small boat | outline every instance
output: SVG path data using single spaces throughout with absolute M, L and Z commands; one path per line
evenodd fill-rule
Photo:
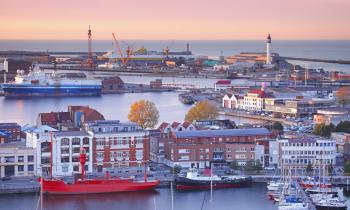
M 336 194 L 338 193 L 331 188 L 325 188 L 315 187 L 313 188 L 309 188 L 305 190 L 307 193 L 314 194 Z
M 191 95 L 187 93 L 181 93 L 183 94 L 179 94 L 179 97 L 178 95 L 180 101 L 184 104 L 186 104 L 191 105 L 195 103 L 195 101 Z
M 322 188 L 332 188 L 332 184 L 328 182 L 326 182 L 320 183 L 313 178 L 311 177 L 307 177 L 307 179 L 302 180 L 300 183 L 300 184 L 304 189 L 309 188 L 313 188 L 318 186 Z
M 197 171 L 193 169 L 187 173 L 185 177 L 180 176 L 176 176 L 175 179 L 175 183 L 176 189 L 183 190 L 208 189 L 214 188 L 229 188 L 242 187 L 249 186 L 252 180 L 253 179 L 249 176 L 219 176 L 215 175 L 209 176 L 199 175 Z
M 278 204 L 278 209 L 281 210 L 308 210 L 308 205 L 303 202 L 302 199 L 294 195 L 290 195 L 292 196 L 287 196 L 281 200 L 280 201 L 279 206 Z
M 270 181 L 267 186 L 267 189 L 270 191 L 276 191 L 281 189 L 284 185 L 284 183 L 280 181 Z
M 341 201 L 337 198 L 326 199 L 328 198 L 324 199 L 323 199 L 316 203 L 316 209 L 319 210 L 346 210 L 347 208 L 347 207 L 344 201 Z

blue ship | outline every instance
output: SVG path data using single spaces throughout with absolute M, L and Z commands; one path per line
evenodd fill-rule
M 64 73 L 59 74 L 55 73 L 46 73 L 40 70 L 31 71 L 31 69 L 28 74 L 24 74 L 24 70 L 17 70 L 17 74 L 14 82 L 10 83 L 5 83 L 1 85 L 5 97 L 16 97 L 39 96 L 95 96 L 101 94 L 102 84 L 101 80 L 91 78 L 87 78 L 85 74 L 81 73 Z

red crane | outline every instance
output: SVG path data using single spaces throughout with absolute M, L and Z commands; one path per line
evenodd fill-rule
M 90 26 L 89 24 L 88 37 L 88 56 L 87 65 L 90 67 L 94 66 L 93 65 L 93 60 L 92 45 L 92 35 L 90 27 Z
M 124 65 L 122 66 L 126 66 L 130 58 L 133 51 L 132 50 L 128 45 L 128 47 L 126 51 L 127 54 L 125 58 L 124 56 L 118 41 L 117 40 L 114 33 L 112 33 L 113 39 L 116 47 L 120 55 L 122 64 Z

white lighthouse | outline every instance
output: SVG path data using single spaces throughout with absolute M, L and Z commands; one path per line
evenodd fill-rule
M 271 41 L 271 37 L 269 33 L 267 38 L 266 53 L 266 64 L 270 65 L 272 61 L 270 49 Z

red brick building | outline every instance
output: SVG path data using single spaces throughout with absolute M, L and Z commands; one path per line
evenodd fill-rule
M 0 123 L 0 131 L 2 134 L 0 138 L 2 139 L 1 141 L 5 143 L 13 142 L 16 141 L 20 141 L 21 139 L 21 126 L 16 123 Z
M 164 140 L 165 159 L 168 160 L 166 164 L 170 166 L 179 165 L 182 167 L 196 167 L 203 168 L 214 162 L 230 162 L 236 160 L 239 165 L 245 165 L 250 160 L 255 160 L 255 145 L 257 140 L 269 138 L 270 132 L 264 128 L 251 128 L 249 129 L 236 129 L 214 130 L 202 130 L 190 131 L 174 132 L 170 138 Z
M 143 166 L 145 162 L 149 160 L 149 132 L 143 129 L 135 123 L 128 122 L 124 123 L 114 120 L 103 120 L 101 121 L 97 121 L 93 123 L 88 123 L 84 124 L 84 128 L 89 134 L 93 136 L 93 165 L 94 169 L 100 172 L 112 169 L 125 168 L 137 166 Z

